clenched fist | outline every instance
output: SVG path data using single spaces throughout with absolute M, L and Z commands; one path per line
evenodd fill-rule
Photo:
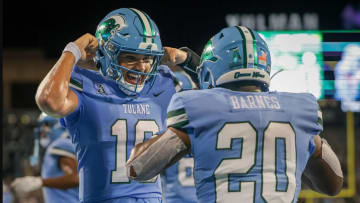
M 170 67 L 175 66 L 175 65 L 183 63 L 186 60 L 187 56 L 187 52 L 181 50 L 176 48 L 166 47 L 164 47 L 165 52 L 160 64 L 162 65 L 166 65 Z
M 94 69 L 96 68 L 96 65 L 93 59 L 95 57 L 97 49 L 98 49 L 98 43 L 96 37 L 88 33 L 83 35 L 75 41 L 74 42 L 79 48 L 81 52 L 81 58 L 78 63 L 77 65 L 81 66 L 82 67 Z

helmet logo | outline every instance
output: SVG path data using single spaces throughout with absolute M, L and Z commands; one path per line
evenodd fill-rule
M 106 20 L 100 25 L 98 27 L 95 35 L 96 35 L 97 38 L 100 39 L 100 43 L 103 43 L 108 41 L 116 32 L 121 30 L 122 29 L 127 26 L 125 22 L 125 19 L 120 15 L 115 15 L 113 16 L 112 16 Z
M 233 69 L 236 68 L 240 67 L 242 66 L 242 62 L 241 59 L 242 59 L 240 55 L 239 50 L 240 49 L 236 48 L 232 50 L 233 52 L 232 61 L 233 62 L 229 64 L 229 68 Z
M 202 64 L 205 61 L 209 61 L 216 62 L 218 58 L 214 56 L 214 51 L 213 53 L 214 46 L 213 48 L 212 40 L 209 40 L 207 44 L 206 44 L 200 60 Z

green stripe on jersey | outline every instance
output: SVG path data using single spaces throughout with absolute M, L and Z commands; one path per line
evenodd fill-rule
M 69 86 L 82 91 L 83 89 L 83 84 L 80 82 L 72 78 L 70 78 L 70 85 Z
M 169 123 L 167 127 L 173 127 L 179 129 L 181 129 L 185 127 L 189 122 L 190 121 L 187 120 L 177 123 L 169 125 Z
M 182 114 L 186 114 L 185 109 L 183 108 L 175 110 L 174 110 L 167 113 L 167 119 L 173 117 L 178 116 Z
M 317 123 L 321 125 L 322 127 L 323 125 L 323 121 L 319 116 L 317 122 Z
M 321 125 L 323 125 L 323 122 L 322 113 L 319 109 L 317 112 L 318 117 L 317 122 Z
M 184 108 L 183 108 L 168 112 L 167 117 L 167 126 L 175 126 L 180 127 L 185 125 L 189 122 L 187 116 L 187 115 Z

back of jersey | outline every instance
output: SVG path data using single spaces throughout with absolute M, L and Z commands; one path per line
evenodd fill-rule
M 183 92 L 174 96 L 169 107 L 167 123 L 169 127 L 174 127 L 186 131 L 191 139 L 192 153 L 194 157 L 194 174 L 198 200 L 200 202 L 265 202 L 296 202 L 301 186 L 301 175 L 306 165 L 307 161 L 314 151 L 315 147 L 313 137 L 322 131 L 321 121 L 316 100 L 311 94 L 302 94 L 267 92 L 262 93 L 248 92 L 236 92 L 221 88 L 216 88 L 211 90 L 191 91 Z

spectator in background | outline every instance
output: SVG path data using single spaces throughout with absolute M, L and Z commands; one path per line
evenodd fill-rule
M 29 194 L 30 192 L 35 191 L 41 188 L 43 189 L 44 198 L 46 203 L 61 203 L 65 202 L 70 203 L 75 203 L 79 202 L 78 195 L 78 189 L 79 180 L 77 170 L 77 164 L 75 151 L 67 132 L 65 130 L 60 124 L 59 120 L 43 113 L 39 116 L 38 123 L 38 127 L 35 131 L 35 137 L 39 137 L 41 146 L 46 149 L 43 162 L 42 160 L 41 176 L 28 176 L 17 178 L 13 181 L 11 185 L 19 196 L 23 197 Z

